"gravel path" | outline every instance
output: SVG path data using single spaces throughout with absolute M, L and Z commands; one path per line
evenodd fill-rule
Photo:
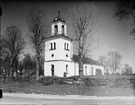
M 39 98 L 54 99 L 74 99 L 89 100 L 90 99 L 95 100 L 99 100 L 97 99 L 104 100 L 114 100 L 112 99 L 119 100 L 135 100 L 135 96 L 112 96 L 106 97 L 108 96 L 104 97 L 91 96 L 87 96 L 75 95 L 57 95 L 43 94 L 37 94 L 33 93 L 29 94 L 21 93 L 3 93 L 3 97 L 6 96 L 19 97 L 23 97 L 27 98 L 25 97 L 32 98 Z

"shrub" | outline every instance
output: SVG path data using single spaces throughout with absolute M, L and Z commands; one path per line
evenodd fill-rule
M 116 88 L 121 87 L 125 88 L 126 87 L 131 87 L 132 85 L 133 84 L 135 83 L 134 81 L 129 79 L 124 77 L 110 78 L 104 78 L 100 77 L 98 78 L 92 77 L 88 77 L 86 78 L 82 78 L 82 79 L 84 83 L 84 85 L 89 86 L 104 86 L 113 87 L 111 88 L 115 87 Z M 132 83 L 131 85 L 131 80 L 132 82 Z
M 80 81 L 79 78 L 80 80 L 79 76 L 74 76 L 65 78 L 61 77 L 56 77 L 46 76 L 42 76 L 40 77 L 39 77 L 37 81 L 42 84 L 45 85 L 60 84 L 79 84 L 83 83 L 86 86 L 107 86 L 112 88 L 123 87 L 131 87 L 133 85 L 135 88 L 135 81 L 134 77 L 132 80 L 130 77 L 130 79 L 126 77 L 115 77 L 117 78 L 110 77 L 104 78 L 106 77 L 98 77 L 100 76 L 96 77 L 93 76 L 89 77 L 82 77 Z
M 39 77 L 37 81 L 38 82 L 44 85 L 48 85 L 57 84 L 64 84 L 65 83 L 65 79 L 61 77 L 57 77 L 45 76 L 41 76 L 43 77 Z
M 72 76 L 70 77 L 65 78 L 67 79 L 71 79 L 69 80 L 77 81 L 79 78 L 79 76 Z
M 130 81 L 130 82 L 133 86 L 135 89 L 135 78 L 131 78 Z
M 19 75 L 15 77 L 6 77 L 6 82 L 5 80 L 6 83 L 11 82 L 26 83 L 24 82 L 34 83 L 36 81 L 36 77 L 34 76 L 28 77 L 24 77 L 20 75 Z
M 21 82 L 19 83 L 24 82 L 30 82 L 30 77 L 26 77 L 19 76 L 15 77 L 13 79 L 14 82 Z
M 129 79 L 127 78 L 117 78 L 114 83 L 115 83 L 115 86 L 118 87 L 129 87 L 133 85 L 131 84 Z

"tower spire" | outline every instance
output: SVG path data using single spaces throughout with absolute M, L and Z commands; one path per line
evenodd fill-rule
M 57 11 L 58 15 L 54 18 L 53 22 L 57 22 L 60 21 L 65 23 L 65 22 L 64 18 L 60 16 L 60 10 Z
M 60 11 L 58 11 L 58 17 L 60 17 Z

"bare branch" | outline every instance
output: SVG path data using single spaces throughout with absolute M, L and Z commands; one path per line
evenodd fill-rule
M 134 24 L 135 26 L 135 2 L 133 1 L 129 1 L 131 0 L 125 2 L 121 1 L 123 2 L 120 1 L 117 5 L 117 8 L 115 12 L 115 17 L 118 17 L 120 21 L 121 20 L 124 18 L 125 19 L 132 19 L 133 23 L 133 27 L 130 33 L 130 35 L 133 35 L 133 39 L 135 39 L 134 28 L 135 28 Z
M 22 50 L 23 50 L 24 44 L 24 39 L 23 39 L 21 31 L 18 27 L 14 26 L 9 26 L 11 27 L 7 27 L 7 30 L 6 28 L 5 33 L 2 37 L 2 45 L 3 49 L 7 52 L 7 56 L 10 61 L 10 65 L 9 63 L 11 70 L 13 70 L 13 65 L 14 59 L 16 59 L 19 55 Z M 13 74 L 13 71 L 12 72 Z

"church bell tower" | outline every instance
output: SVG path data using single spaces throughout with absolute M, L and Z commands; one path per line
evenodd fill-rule
M 44 73 L 45 75 L 49 75 L 53 76 L 58 75 L 63 76 L 64 71 L 65 72 L 68 72 L 69 69 L 67 68 L 71 67 L 70 63 L 72 62 L 72 58 L 71 60 L 73 53 L 73 46 L 72 39 L 67 36 L 67 25 L 63 17 L 60 16 L 60 11 L 58 11 L 58 15 L 54 18 L 52 23 L 51 26 L 51 33 L 50 37 L 47 38 L 45 42 L 45 54 L 44 58 L 45 56 L 44 69 Z
M 63 17 L 60 16 L 60 11 L 58 11 L 58 16 L 54 18 L 52 25 L 52 30 L 51 35 L 63 35 L 67 36 L 67 26 Z

